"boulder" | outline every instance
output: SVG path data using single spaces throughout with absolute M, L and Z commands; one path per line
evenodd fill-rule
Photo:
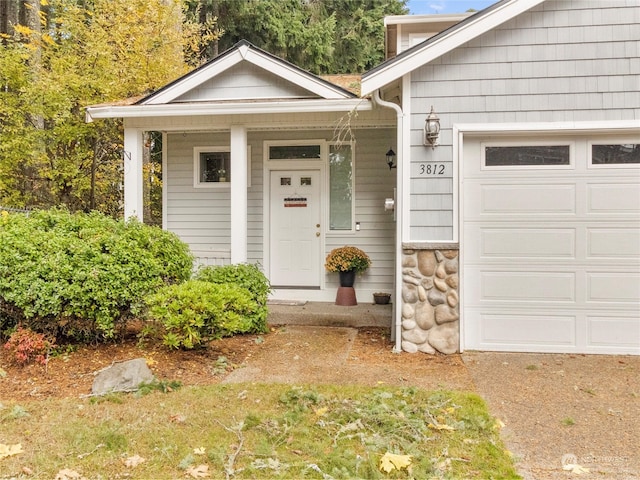
M 134 391 L 138 389 L 141 384 L 154 381 L 154 376 L 148 367 L 144 358 L 131 360 L 117 363 L 98 372 L 92 386 L 92 395 L 102 395 L 113 392 Z

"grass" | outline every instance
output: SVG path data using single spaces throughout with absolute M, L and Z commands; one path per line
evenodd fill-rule
M 0 478 L 25 478 L 23 469 L 33 472 L 28 478 L 53 479 L 60 470 L 70 469 L 89 479 L 108 478 L 160 479 L 193 478 L 205 472 L 212 478 L 262 479 L 433 478 L 518 478 L 511 458 L 501 441 L 495 419 L 489 416 L 485 403 L 475 394 L 442 391 L 432 392 L 411 388 L 379 388 L 332 386 L 293 387 L 285 385 L 240 384 L 184 388 L 166 393 L 155 391 L 143 397 L 125 393 L 100 402 L 83 399 L 48 400 L 0 406 L 0 444 L 22 444 L 23 453 L 0 459 Z M 398 466 L 390 464 L 388 473 L 380 469 L 381 458 L 388 452 L 400 455 Z

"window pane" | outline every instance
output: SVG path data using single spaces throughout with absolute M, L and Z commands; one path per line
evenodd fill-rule
M 217 182 L 226 182 L 230 181 L 230 152 L 200 152 L 200 183 Z
M 341 146 L 331 146 L 329 154 L 330 178 L 330 230 L 351 230 L 352 226 L 353 190 L 353 174 L 352 153 L 350 144 Z
M 320 145 L 302 145 L 300 146 L 271 146 L 269 149 L 269 157 L 271 160 L 290 159 L 320 159 Z
M 570 149 L 569 145 L 559 145 L 555 146 L 533 146 L 485 147 L 485 166 L 531 166 L 564 165 L 570 165 Z
M 622 144 L 620 145 L 592 145 L 592 165 L 613 164 L 640 164 L 640 144 Z

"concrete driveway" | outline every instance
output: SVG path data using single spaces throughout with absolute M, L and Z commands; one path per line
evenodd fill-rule
M 520 473 L 528 480 L 579 478 L 584 479 L 640 479 L 640 356 L 497 353 L 468 352 L 461 355 L 477 391 L 488 403 L 491 413 L 505 424 L 502 434 L 508 448 L 515 456 Z M 580 466 L 566 470 L 562 468 L 570 464 Z

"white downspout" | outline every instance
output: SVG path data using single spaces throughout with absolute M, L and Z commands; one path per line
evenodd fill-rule
M 390 108 L 396 111 L 397 117 L 397 171 L 395 209 L 396 216 L 395 271 L 395 292 L 394 313 L 395 341 L 394 352 L 399 354 L 402 350 L 401 346 L 402 322 L 402 311 L 401 307 L 402 299 L 402 248 L 403 190 L 402 186 L 404 158 L 403 130 L 404 112 L 400 106 L 392 102 L 386 101 L 381 99 L 379 90 L 375 90 L 373 93 L 374 102 L 380 106 Z

